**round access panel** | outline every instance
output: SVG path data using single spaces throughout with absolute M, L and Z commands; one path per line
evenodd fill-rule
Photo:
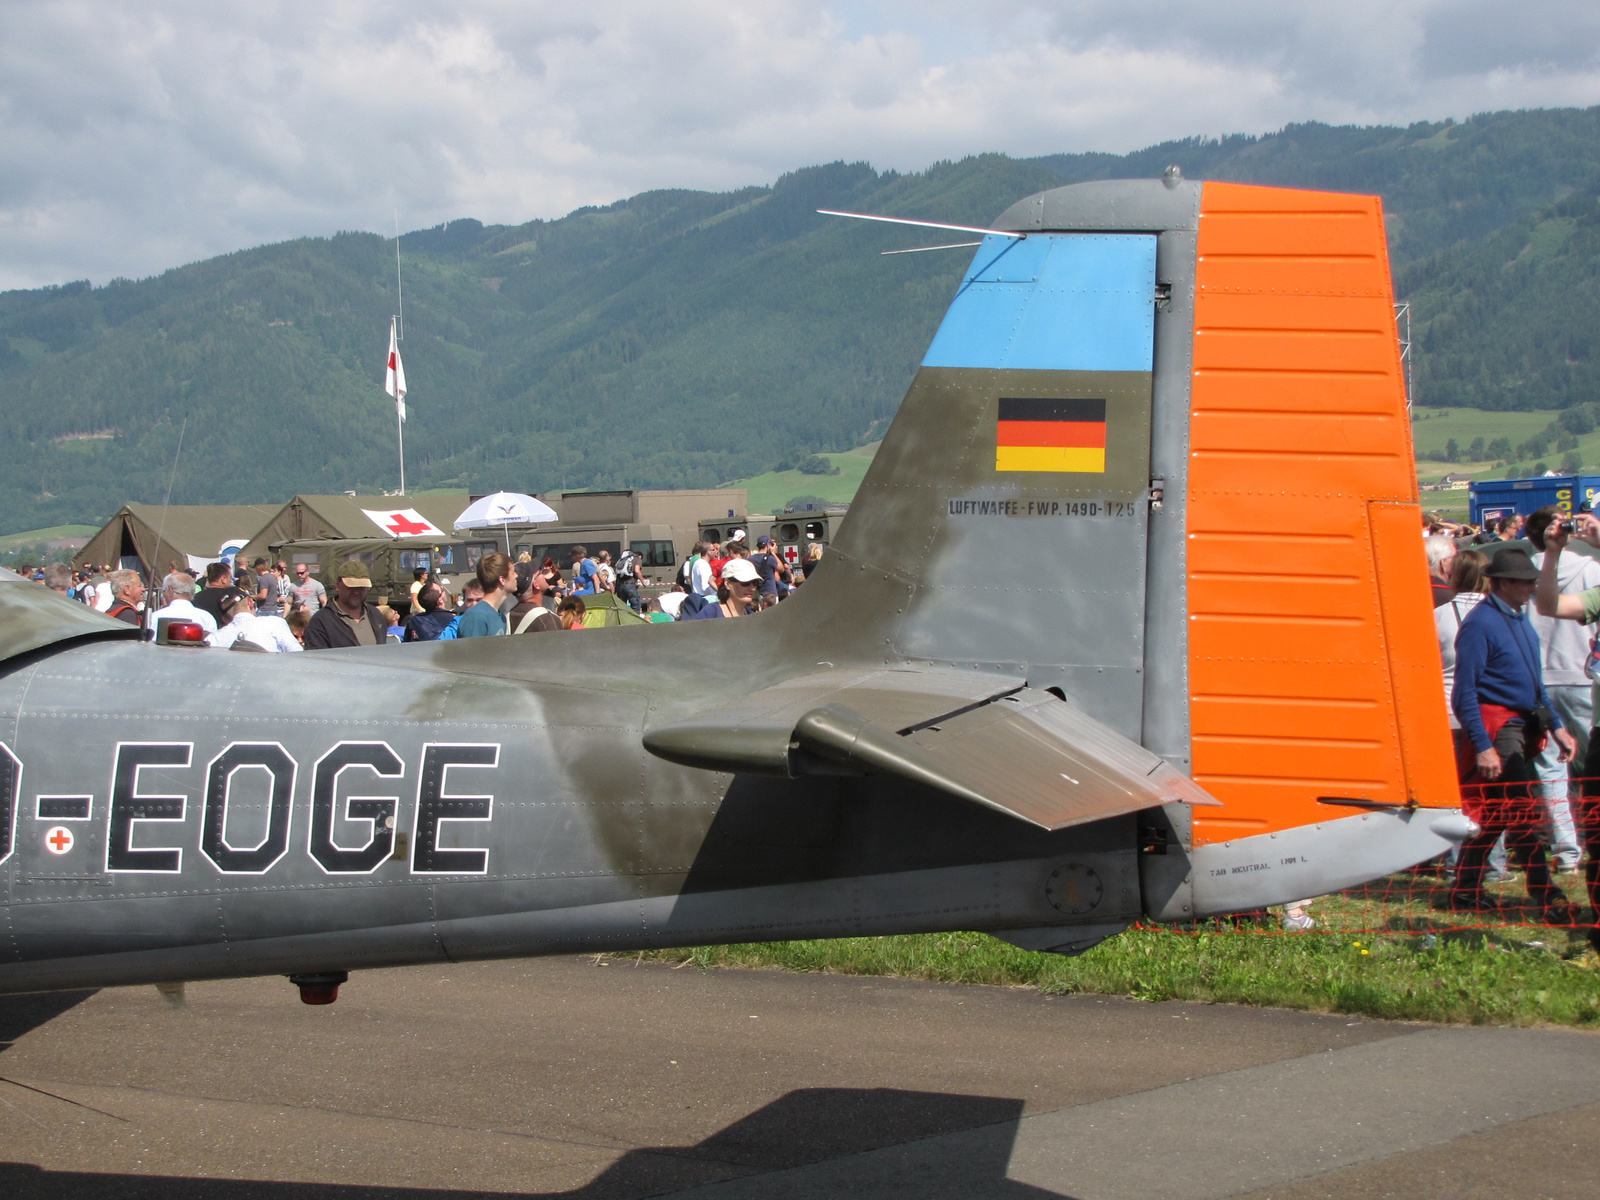
M 1099 875 L 1090 866 L 1069 862 L 1053 870 L 1046 881 L 1046 895 L 1049 902 L 1057 911 L 1067 915 L 1081 915 L 1089 913 L 1099 905 L 1104 895 L 1104 885 Z

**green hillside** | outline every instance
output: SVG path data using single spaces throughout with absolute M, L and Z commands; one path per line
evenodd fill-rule
M 1578 190 L 1593 189 L 1600 180 L 1600 108 L 1485 113 L 1459 124 L 1418 122 L 1408 127 L 1332 127 L 1316 123 L 1297 124 L 1265 137 L 1238 136 L 1170 142 L 1124 156 L 1100 154 L 1058 155 L 1033 160 L 1071 182 L 1102 178 L 1159 176 L 1168 164 L 1178 164 L 1188 177 L 1277 186 L 1378 194 L 1383 197 L 1393 265 L 1397 268 L 1460 242 L 1481 238 Z
M 35 543 L 51 543 L 65 539 L 86 539 L 98 532 L 98 527 L 85 525 L 65 525 L 53 527 L 19 532 L 0 537 L 0 552 L 9 551 Z
M 1600 187 L 1592 182 L 1581 191 L 1523 217 L 1484 238 L 1452 246 L 1412 263 L 1396 273 L 1397 288 L 1412 302 L 1416 395 L 1431 404 L 1502 410 L 1560 408 L 1600 398 L 1600 323 L 1595 297 L 1600 275 Z
M 878 249 L 906 243 L 905 232 L 816 216 L 818 206 L 935 213 L 964 222 L 986 220 L 1017 198 L 1054 182 L 1042 168 L 991 156 L 903 177 L 840 164 L 797 172 L 770 188 L 723 194 L 657 192 L 555 221 L 497 230 L 466 220 L 405 237 L 408 482 L 417 487 L 536 490 L 585 487 L 704 487 L 759 473 L 796 452 L 842 451 L 879 436 L 940 317 L 966 260 L 957 254 L 880 258 Z M 150 280 L 0 294 L 0 531 L 105 515 L 127 499 L 160 500 L 184 429 L 174 503 L 272 501 L 296 491 L 372 491 L 396 485 L 393 408 L 379 386 L 393 296 L 393 247 L 374 235 L 351 234 L 264 247 L 181 268 Z
M 1416 306 L 1418 404 L 1551 411 L 1593 398 L 1588 334 L 1600 313 L 1588 280 L 1599 253 L 1600 109 L 1490 114 L 1462 124 L 1360 129 L 1298 124 L 1268 137 L 1166 143 L 1128 156 L 1060 155 L 1022 162 L 991 154 L 906 175 L 839 163 L 797 171 L 772 185 L 719 194 L 667 190 L 516 227 L 485 227 L 469 219 L 405 235 L 408 483 L 461 490 L 706 486 L 758 478 L 809 453 L 838 454 L 881 436 L 967 262 L 960 252 L 880 258 L 879 249 L 920 244 L 918 233 L 816 216 L 819 206 L 984 224 L 1018 198 L 1066 180 L 1155 175 L 1175 161 L 1191 176 L 1383 193 L 1399 286 Z M 144 279 L 0 293 L 0 532 L 103 519 L 125 500 L 160 501 L 183 435 L 173 502 L 274 502 L 296 492 L 374 491 L 396 485 L 393 410 L 378 384 L 394 298 L 393 245 L 372 234 L 344 234 L 246 250 Z M 772 502 L 848 484 L 841 475 L 774 480 Z
M 746 488 L 749 511 L 753 513 L 770 514 L 780 511 L 793 499 L 803 496 L 812 496 L 831 503 L 848 503 L 852 501 L 870 465 L 878 442 L 841 454 L 819 455 L 839 472 L 829 475 L 808 474 L 795 469 L 768 472 L 734 481 L 726 486 Z

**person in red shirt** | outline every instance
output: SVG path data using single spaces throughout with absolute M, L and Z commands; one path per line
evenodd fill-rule
M 724 552 L 723 544 L 719 542 L 708 543 L 704 556 L 711 572 L 711 582 L 714 587 L 720 583 L 722 569 L 731 556 Z M 734 540 L 731 536 L 730 542 Z

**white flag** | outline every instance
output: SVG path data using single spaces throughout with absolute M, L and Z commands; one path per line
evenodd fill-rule
M 407 391 L 403 367 L 397 346 L 396 319 L 391 317 L 391 331 L 386 372 L 385 391 L 396 400 L 399 420 L 403 422 L 406 418 L 406 408 L 404 400 Z

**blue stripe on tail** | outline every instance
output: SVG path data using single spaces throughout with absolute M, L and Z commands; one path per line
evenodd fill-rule
M 1023 240 L 989 236 L 980 248 L 922 363 L 928 367 L 1151 372 L 1152 368 L 1156 240 L 1154 235 L 1032 234 Z

